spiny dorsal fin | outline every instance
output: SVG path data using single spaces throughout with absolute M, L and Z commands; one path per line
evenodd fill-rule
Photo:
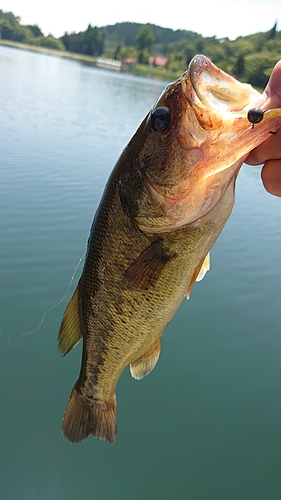
M 187 299 L 189 299 L 192 288 L 195 282 L 200 281 L 202 280 L 207 272 L 210 268 L 210 253 L 208 253 L 206 257 L 199 262 L 195 269 L 191 280 L 187 291 L 185 295 Z
M 157 239 L 138 256 L 130 265 L 124 274 L 124 280 L 128 288 L 132 290 L 145 290 L 150 288 L 158 279 L 162 271 L 169 261 L 177 256 L 177 254 L 173 253 L 169 255 L 165 251 L 161 240 Z
M 60 351 L 63 356 L 67 354 L 80 340 L 82 337 L 80 329 L 78 309 L 79 285 L 79 281 L 76 289 L 64 313 L 58 336 L 58 347 Z
M 158 360 L 160 355 L 161 345 L 161 338 L 154 343 L 152 347 L 147 351 L 139 358 L 130 364 L 130 370 L 132 377 L 136 379 L 140 379 L 150 373 L 155 366 Z

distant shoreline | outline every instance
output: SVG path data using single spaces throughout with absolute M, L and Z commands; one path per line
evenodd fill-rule
M 79 61 L 93 66 L 98 67 L 97 62 L 97 58 L 92 56 L 81 54 L 60 50 L 52 49 L 40 46 L 32 45 L 27 44 L 3 39 L 0 39 L 0 45 L 1 45 L 13 48 L 17 48 L 29 51 L 37 52 L 58 57 Z M 177 78 L 182 75 L 178 73 L 167 72 L 161 68 L 155 68 L 150 66 L 142 65 L 137 65 L 133 68 L 125 71 L 127 73 L 134 74 L 134 75 L 170 81 Z M 110 68 L 104 68 L 111 70 Z
M 31 51 L 38 52 L 65 58 L 77 60 L 91 64 L 96 64 L 96 58 L 88 55 L 80 54 L 48 48 L 40 46 L 32 45 L 27 44 L 8 40 L 0 39 L 0 44 L 6 46 Z

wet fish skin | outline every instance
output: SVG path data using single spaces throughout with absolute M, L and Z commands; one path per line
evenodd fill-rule
M 256 100 L 259 95 L 250 87 L 234 81 L 215 67 L 203 56 L 196 56 L 185 75 L 165 90 L 154 107 L 165 106 L 171 110 L 171 125 L 161 133 L 151 129 L 150 112 L 122 154 L 110 176 L 92 226 L 84 268 L 76 290 L 64 314 L 58 338 L 60 352 L 64 355 L 82 338 L 83 348 L 81 372 L 72 392 L 65 412 L 62 429 L 65 437 L 72 442 L 79 442 L 90 434 L 113 443 L 116 435 L 116 404 L 115 387 L 122 372 L 129 363 L 132 376 L 139 380 L 153 369 L 159 357 L 163 330 L 174 315 L 184 296 L 188 296 L 210 250 L 231 212 L 234 201 L 235 179 L 245 157 L 252 148 L 267 137 L 268 131 L 281 125 L 280 115 L 266 119 L 252 129 L 243 108 Z

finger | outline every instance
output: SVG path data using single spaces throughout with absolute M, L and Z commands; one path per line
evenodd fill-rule
M 258 165 L 262 164 L 267 160 L 276 160 L 281 159 L 281 128 L 273 135 L 269 135 L 269 138 L 250 152 L 245 162 L 250 165 Z
M 267 97 L 266 102 L 262 105 L 263 109 L 267 109 L 281 107 L 281 87 L 280 83 L 281 79 L 281 60 L 276 63 L 271 74 L 270 78 L 266 87 L 264 93 Z
M 266 190 L 271 194 L 281 197 L 281 160 L 268 160 L 264 165 L 262 169 L 261 174 L 262 181 Z
M 276 63 L 273 69 L 271 75 L 267 84 L 262 94 L 252 103 L 253 107 L 257 107 L 263 109 L 263 110 L 277 108 L 281 107 L 281 88 L 280 84 L 281 76 L 281 60 Z

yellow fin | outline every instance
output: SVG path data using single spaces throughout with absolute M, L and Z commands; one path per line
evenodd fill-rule
M 140 379 L 150 373 L 155 366 L 158 360 L 160 355 L 161 345 L 161 338 L 154 343 L 152 347 L 147 351 L 139 358 L 130 364 L 130 370 L 132 377 L 136 379 Z
M 124 274 L 124 280 L 128 288 L 132 290 L 145 290 L 155 284 L 164 268 L 173 258 L 177 257 L 176 253 L 167 254 L 164 249 L 161 239 L 157 239 L 148 246 L 130 265 Z
M 64 313 L 62 321 L 58 335 L 58 347 L 60 351 L 63 356 L 67 354 L 80 340 L 82 337 L 80 329 L 78 309 L 79 285 L 79 281 L 76 289 Z
M 202 266 L 196 279 L 196 283 L 197 282 L 201 281 L 209 270 L 210 268 L 210 253 L 208 253 L 203 262 Z
M 189 299 L 192 288 L 195 282 L 200 281 L 202 280 L 207 272 L 210 268 L 210 253 L 208 253 L 206 257 L 199 262 L 195 269 L 192 277 L 187 291 L 185 295 L 187 299 Z

